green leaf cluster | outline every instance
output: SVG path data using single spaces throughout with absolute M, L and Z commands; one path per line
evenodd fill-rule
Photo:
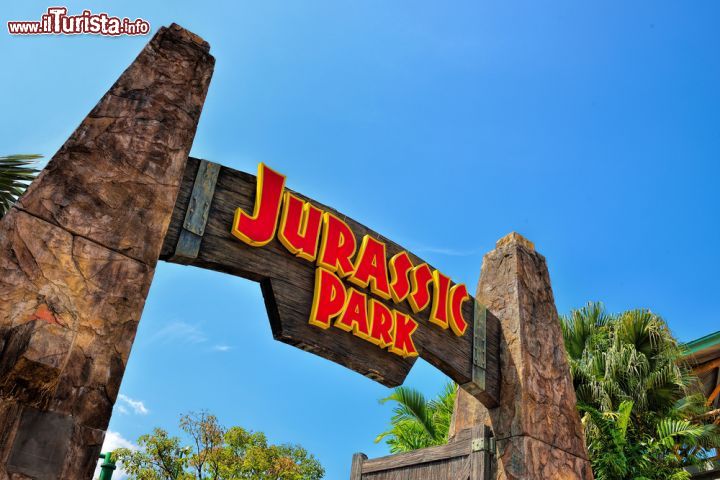
M 28 185 L 35 177 L 37 170 L 31 167 L 36 159 L 42 158 L 40 155 L 29 154 L 31 155 L 20 155 L 0 156 L 0 218 L 5 215 L 10 208 L 15 202 L 24 192 Z
M 324 474 L 324 469 L 315 457 L 300 445 L 271 445 L 263 433 L 249 431 L 237 426 L 227 429 L 221 426 L 215 416 L 206 412 L 184 414 L 180 420 L 180 427 L 190 440 L 190 445 L 184 445 L 179 437 L 171 437 L 165 430 L 157 428 L 151 433 L 139 437 L 137 450 L 122 448 L 114 451 L 114 455 L 120 465 L 129 475 L 131 479 L 143 480 L 320 480 Z
M 447 443 L 455 398 L 457 391 L 457 385 L 449 382 L 435 399 L 427 400 L 423 394 L 415 389 L 407 387 L 399 387 L 393 390 L 392 394 L 380 400 L 383 404 L 390 401 L 395 403 L 390 428 L 378 436 L 374 442 L 385 441 L 392 453 L 399 453 Z
M 710 451 L 720 445 L 720 437 L 717 427 L 701 418 L 707 410 L 696 379 L 683 359 L 683 350 L 661 317 L 648 310 L 637 309 L 609 315 L 601 303 L 590 303 L 561 318 L 562 330 L 595 478 L 599 480 L 634 479 L 678 480 L 690 477 L 683 467 L 707 461 Z

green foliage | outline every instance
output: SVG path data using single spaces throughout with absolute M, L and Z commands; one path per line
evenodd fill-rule
M 180 427 L 191 439 L 193 444 L 192 453 L 188 459 L 188 465 L 196 474 L 197 478 L 203 478 L 203 473 L 207 471 L 211 478 L 221 478 L 219 474 L 221 461 L 220 451 L 224 440 L 224 429 L 218 423 L 217 417 L 206 412 L 192 413 L 180 416 Z
M 390 401 L 396 402 L 391 420 L 391 427 L 376 438 L 375 443 L 385 440 L 392 453 L 398 453 L 447 443 L 449 430 L 457 388 L 454 383 L 448 383 L 438 397 L 429 401 L 417 390 L 406 387 L 397 387 L 391 395 L 381 400 L 381 404 Z
M 633 404 L 629 401 L 621 403 L 617 412 L 609 412 L 603 413 L 589 406 L 579 404 L 577 408 L 584 412 L 587 420 L 586 425 L 591 424 L 594 432 L 592 435 L 588 434 L 588 447 L 591 452 L 602 452 L 602 455 L 597 455 L 593 459 L 593 469 L 596 480 L 602 480 L 618 478 L 626 478 L 629 469 L 626 454 L 628 448 L 627 429 Z
M 226 479 L 281 480 L 293 480 L 320 479 L 324 474 L 324 470 L 313 456 L 302 447 L 298 445 L 269 445 L 264 434 L 260 432 L 251 432 L 238 427 L 232 427 L 225 435 L 226 446 L 221 453 L 221 461 L 220 478 Z
M 179 437 L 170 437 L 163 429 L 155 429 L 152 434 L 144 435 L 138 439 L 139 450 L 118 449 L 114 453 L 120 464 L 129 474 L 131 479 L 146 480 L 318 480 L 324 476 L 324 470 L 316 458 L 299 445 L 270 445 L 262 432 L 250 432 L 238 426 L 227 429 L 221 426 L 215 416 L 204 412 L 183 415 L 180 420 L 180 427 L 191 440 L 191 446 L 182 446 Z
M 590 303 L 562 318 L 562 330 L 595 478 L 599 480 L 685 480 L 691 477 L 683 467 L 707 461 L 708 453 L 720 447 L 720 433 L 707 413 L 704 397 L 698 391 L 697 379 L 683 361 L 683 350 L 660 317 L 647 310 L 630 310 L 617 315 L 608 314 L 601 303 Z M 457 386 L 449 384 L 436 400 L 429 401 L 418 391 L 405 387 L 398 388 L 380 402 L 395 401 L 390 429 L 378 436 L 376 442 L 384 439 L 393 454 L 446 443 Z
M 591 303 L 562 318 L 562 328 L 566 347 L 595 477 L 599 480 L 634 479 L 677 479 L 689 478 L 682 467 L 707 461 L 707 451 L 720 445 L 720 436 L 715 426 L 701 422 L 697 417 L 707 410 L 702 395 L 694 394 L 697 380 L 682 360 L 683 350 L 660 317 L 647 310 L 630 310 L 617 315 L 608 315 L 601 303 Z
M 35 160 L 41 158 L 41 155 L 20 155 L 0 156 L 0 218 L 5 215 L 10 208 L 15 202 L 24 192 L 28 185 L 35 177 L 37 171 L 31 167 Z
M 177 480 L 189 478 L 183 475 L 188 464 L 188 458 L 192 452 L 192 448 L 181 446 L 179 438 L 169 436 L 165 430 L 156 427 L 152 433 L 140 436 L 137 443 L 140 450 L 134 451 L 123 448 L 115 450 L 113 455 L 122 465 L 132 478 L 140 480 Z

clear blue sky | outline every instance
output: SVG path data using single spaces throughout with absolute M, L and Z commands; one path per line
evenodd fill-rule
M 476 284 L 482 256 L 504 234 L 516 230 L 528 237 L 547 258 L 560 313 L 591 300 L 603 300 L 611 311 L 644 306 L 662 315 L 680 339 L 689 340 L 720 329 L 717 303 L 720 265 L 720 55 L 720 3 L 712 1 L 585 2 L 475 1 L 253 1 L 233 2 L 68 2 L 71 14 L 86 8 L 150 21 L 153 31 L 174 21 L 209 40 L 217 64 L 192 154 L 252 173 L 260 160 L 288 175 L 288 186 L 334 207 L 408 247 L 462 282 Z M 157 424 L 175 432 L 179 413 L 194 409 L 211 409 L 224 423 L 265 431 L 273 442 L 300 442 L 321 459 L 331 480 L 347 478 L 351 455 L 358 450 L 375 457 L 387 451 L 372 440 L 388 423 L 391 408 L 377 403 L 389 390 L 343 368 L 272 340 L 258 285 L 243 280 L 203 270 L 160 264 L 120 392 L 145 406 L 119 401 L 110 425 L 114 438 L 133 440 Z M 50 158 L 150 37 L 9 37 L 4 21 L 37 19 L 51 3 L 9 2 L 2 9 L 0 100 L 0 153 L 38 152 Z M 420 361 L 406 383 L 432 395 L 445 379 Z M 409 202 L 420 192 L 428 201 L 419 208 Z

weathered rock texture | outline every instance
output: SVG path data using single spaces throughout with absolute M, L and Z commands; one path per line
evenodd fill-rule
M 455 406 L 451 435 L 478 424 L 484 424 L 492 427 L 498 446 L 493 479 L 593 479 L 587 455 L 583 430 L 576 409 L 576 400 L 545 259 L 535 251 L 533 244 L 514 232 L 498 241 L 496 248 L 484 257 L 481 276 L 476 297 L 500 320 L 502 335 L 500 347 L 501 385 L 499 407 L 488 409 L 464 391 L 459 391 Z
M 92 476 L 173 208 L 214 66 L 207 42 L 176 25 L 161 29 L 73 133 L 19 202 L 0 222 L 0 479 L 88 479 Z

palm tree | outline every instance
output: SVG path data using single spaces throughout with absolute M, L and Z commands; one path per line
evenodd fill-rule
M 31 167 L 35 160 L 42 157 L 39 155 L 29 154 L 31 155 L 18 155 L 0 156 L 0 217 L 4 216 L 17 199 L 23 194 L 28 185 L 34 178 L 38 171 Z
M 383 404 L 389 401 L 396 402 L 391 420 L 391 427 L 376 438 L 376 443 L 384 439 L 390 449 L 391 453 L 399 453 L 447 443 L 454 402 L 458 386 L 450 381 L 436 399 L 428 401 L 419 390 L 406 387 L 397 387 L 390 396 L 380 400 Z
M 585 428 L 594 474 L 599 479 L 645 478 L 664 479 L 685 479 L 684 466 L 706 461 L 708 450 L 720 446 L 720 436 L 714 426 L 697 419 L 706 409 L 702 395 L 697 394 L 697 380 L 682 360 L 683 350 L 661 318 L 648 310 L 630 310 L 617 315 L 608 315 L 601 303 L 590 303 L 562 318 L 561 323 L 579 408 Z

